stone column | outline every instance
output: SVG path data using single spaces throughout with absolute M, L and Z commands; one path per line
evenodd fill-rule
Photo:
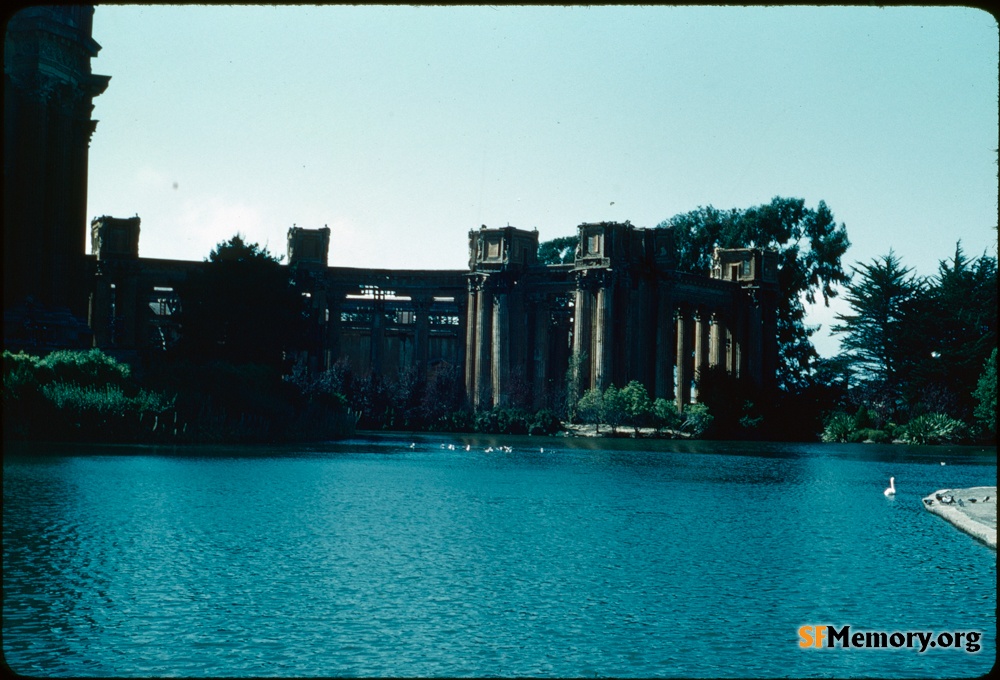
M 638 279 L 633 297 L 626 304 L 631 320 L 626 327 L 626 334 L 630 339 L 627 345 L 630 349 L 626 358 L 626 382 L 633 379 L 638 380 L 652 393 L 655 386 L 656 365 L 651 348 L 651 341 L 655 339 L 657 331 L 650 312 L 650 282 L 642 277 Z
M 328 317 L 326 327 L 326 359 L 325 363 L 328 370 L 340 357 L 341 324 L 342 304 L 345 296 L 342 291 L 333 290 L 328 293 L 327 302 Z
M 764 290 L 763 295 L 762 356 L 762 385 L 765 390 L 770 390 L 776 387 L 777 377 L 779 366 L 779 350 L 777 338 L 777 313 L 776 292 Z
M 106 348 L 110 346 L 112 341 L 111 334 L 111 284 L 106 274 L 98 274 L 95 287 L 91 299 L 88 322 L 94 334 L 94 343 L 96 347 Z
M 590 292 L 585 286 L 585 281 L 578 280 L 574 311 L 573 344 L 574 361 L 576 362 L 577 382 L 581 391 L 589 389 L 591 375 L 590 366 L 593 359 L 590 346 L 591 340 L 591 315 Z
M 535 301 L 533 358 L 533 378 L 534 408 L 539 409 L 544 407 L 548 385 L 547 378 L 549 359 L 549 301 L 543 296 L 539 296 Z
M 759 388 L 763 383 L 763 340 L 762 336 L 763 328 L 763 311 L 759 292 L 754 292 L 751 306 L 749 312 L 749 332 L 747 357 L 749 374 L 753 384 Z
M 704 311 L 699 309 L 694 312 L 694 379 L 697 386 L 702 377 L 704 369 L 707 365 L 708 345 L 708 328 L 707 317 Z M 699 402 L 700 400 L 700 387 L 699 389 Z
M 742 365 L 743 325 L 743 314 L 740 308 L 741 301 L 733 311 L 733 323 L 731 328 L 728 328 L 729 344 L 727 367 L 731 376 L 738 378 L 742 376 Z
M 709 343 L 710 347 L 709 354 L 709 367 L 715 368 L 721 365 L 723 361 L 723 356 L 721 344 L 722 340 L 722 336 L 721 321 L 717 313 L 713 312 L 710 318 L 710 336 Z
M 671 308 L 670 297 L 665 285 L 661 285 L 658 292 L 656 323 L 655 379 L 654 397 L 668 399 L 674 396 L 673 384 L 674 380 L 673 372 L 674 364 L 674 314 Z
M 137 349 L 137 342 L 138 318 L 141 313 L 139 304 L 138 283 L 135 271 L 130 267 L 119 289 L 119 299 L 120 313 L 123 322 L 121 347 L 129 349 Z
M 415 315 L 415 339 L 414 356 L 418 369 L 418 374 L 421 379 L 426 379 L 430 340 L 430 321 L 429 314 L 432 303 L 432 297 L 427 295 L 413 297 L 413 304 Z
M 606 279 L 597 292 L 594 335 L 594 360 L 593 364 L 595 368 L 593 383 L 594 387 L 602 390 L 606 389 L 612 380 L 614 343 L 613 342 L 613 309 L 614 289 L 612 281 Z
M 487 408 L 491 405 L 489 400 L 490 390 L 490 364 L 492 335 L 491 331 L 492 311 L 491 293 L 486 290 L 486 281 L 480 281 L 476 294 L 476 324 L 475 379 L 474 392 L 472 396 L 473 404 L 476 409 Z
M 509 330 L 509 296 L 506 290 L 499 290 L 494 294 L 492 358 L 493 362 L 492 379 L 493 403 L 500 406 L 508 406 L 508 393 L 510 370 L 510 350 L 511 340 Z
M 475 403 L 475 371 L 477 352 L 476 348 L 477 338 L 476 332 L 477 320 L 476 310 L 477 282 L 470 278 L 468 282 L 467 297 L 466 329 L 465 357 L 464 362 L 466 395 L 470 403 Z
M 690 402 L 690 394 L 689 353 L 685 315 L 684 310 L 678 309 L 676 313 L 676 387 L 675 391 L 676 397 L 676 404 L 678 412 L 682 412 L 685 405 Z
M 382 363 L 384 347 L 385 305 L 382 291 L 375 291 L 373 300 L 371 305 L 372 315 L 370 337 L 370 373 L 382 375 Z

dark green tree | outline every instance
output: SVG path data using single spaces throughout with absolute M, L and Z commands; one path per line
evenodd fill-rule
M 585 391 L 576 403 L 575 408 L 576 414 L 583 423 L 594 424 L 597 432 L 599 433 L 602 420 L 604 407 L 603 400 L 603 394 L 599 388 L 592 388 Z
M 937 275 L 929 281 L 927 292 L 908 313 L 909 330 L 902 339 L 903 364 L 908 381 L 905 392 L 908 401 L 926 406 L 921 410 L 942 412 L 959 419 L 970 420 L 976 402 L 973 395 L 984 364 L 997 344 L 997 261 L 985 255 L 976 259 L 967 259 L 959 242 L 952 260 L 940 261 Z
M 796 391 L 808 385 L 808 377 L 818 357 L 809 337 L 818 329 L 805 325 L 805 303 L 813 304 L 821 296 L 825 304 L 836 295 L 836 286 L 847 281 L 841 260 L 849 245 L 845 225 L 837 224 L 827 205 L 821 201 L 815 209 L 807 208 L 803 199 L 776 197 L 769 203 L 743 210 L 737 209 L 723 211 L 710 206 L 675 216 L 661 223 L 658 228 L 673 228 L 678 270 L 703 274 L 711 269 L 713 248 L 755 247 L 776 250 L 778 257 L 778 276 L 779 290 L 777 314 L 779 357 L 779 385 L 788 391 Z
M 602 396 L 602 421 L 612 427 L 612 434 L 617 434 L 617 428 L 626 420 L 628 407 L 625 395 L 613 385 L 609 385 L 605 390 Z
M 997 351 L 995 347 L 986 362 L 979 380 L 974 395 L 977 401 L 974 414 L 988 437 L 995 439 L 996 435 L 997 396 L 998 388 L 996 366 Z
M 641 382 L 632 380 L 619 393 L 625 404 L 626 420 L 633 426 L 636 436 L 639 432 L 639 429 L 651 420 L 653 404 L 646 388 Z
M 832 332 L 842 334 L 841 351 L 860 380 L 873 385 L 882 385 L 894 392 L 899 390 L 903 384 L 906 352 L 905 342 L 909 324 L 913 318 L 913 311 L 926 291 L 926 282 L 913 274 L 912 269 L 903 267 L 898 257 L 891 251 L 884 257 L 874 258 L 870 264 L 859 263 L 852 267 L 853 277 L 845 297 L 852 309 L 851 313 L 835 315 L 840 323 L 832 328 Z
M 572 263 L 574 260 L 574 250 L 578 240 L 577 236 L 561 237 L 540 243 L 538 249 L 538 261 L 542 264 L 561 264 Z
M 302 296 L 296 290 L 286 267 L 264 247 L 246 241 L 242 235 L 237 234 L 229 240 L 219 243 L 206 260 L 207 265 L 191 274 L 187 281 L 177 287 L 182 307 L 180 314 L 181 338 L 177 350 L 182 356 L 195 361 L 224 360 L 235 364 L 256 363 L 278 368 L 282 366 L 284 353 L 294 348 L 304 333 Z

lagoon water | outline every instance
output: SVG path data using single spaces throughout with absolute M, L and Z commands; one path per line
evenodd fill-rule
M 986 674 L 996 661 L 996 553 L 921 508 L 920 498 L 938 488 L 996 484 L 996 449 L 848 445 L 762 444 L 537 438 L 487 439 L 445 435 L 415 438 L 379 437 L 305 447 L 63 448 L 5 451 L 3 466 L 3 650 L 6 662 L 20 674 L 50 676 L 373 676 L 968 677 Z M 981 631 L 981 649 L 801 649 L 798 627 L 825 623 L 865 631 Z M 891 474 L 899 491 L 893 500 L 882 495 Z M 511 445 L 513 452 L 483 452 L 496 444 Z

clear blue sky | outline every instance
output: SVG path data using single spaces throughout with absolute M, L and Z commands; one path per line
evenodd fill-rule
M 932 275 L 960 238 L 968 255 L 997 254 L 998 28 L 991 14 L 971 8 L 503 7 L 97 6 L 93 34 L 102 47 L 93 71 L 112 76 L 108 90 L 94 101 L 98 124 L 90 152 L 89 214 L 142 217 L 141 256 L 199 260 L 237 231 L 283 255 L 290 226 L 332 228 L 330 264 L 362 267 L 456 269 L 467 266 L 467 231 L 480 225 L 538 228 L 542 240 L 573 234 L 581 221 L 626 220 L 645 228 L 702 205 L 745 208 L 780 195 L 827 202 L 852 242 L 844 267 L 894 251 L 919 274 Z M 823 355 L 837 352 L 837 342 L 826 337 L 832 311 L 818 309 L 809 319 L 825 326 L 814 340 Z

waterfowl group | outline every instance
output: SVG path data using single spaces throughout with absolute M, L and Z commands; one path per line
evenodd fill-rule
M 508 453 L 512 453 L 514 449 L 510 446 L 500 445 L 496 447 L 489 446 L 482 450 L 486 453 L 501 452 Z M 461 447 L 460 444 L 457 448 L 455 444 L 440 443 L 439 449 L 453 451 Z M 463 449 L 467 452 L 471 451 L 472 448 L 470 444 L 466 444 Z M 409 446 L 410 449 L 415 449 L 416 444 L 412 442 Z M 539 451 L 541 453 L 545 453 L 545 448 L 540 446 Z

